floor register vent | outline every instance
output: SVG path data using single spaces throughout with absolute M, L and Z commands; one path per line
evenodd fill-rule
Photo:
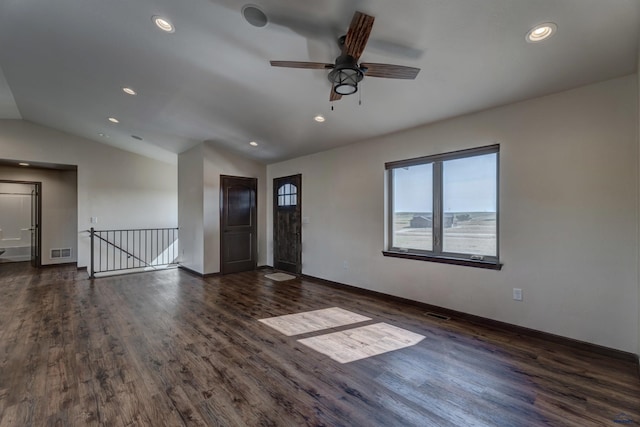
M 451 318 L 445 315 L 432 312 L 426 312 L 425 315 L 441 320 L 448 320 Z

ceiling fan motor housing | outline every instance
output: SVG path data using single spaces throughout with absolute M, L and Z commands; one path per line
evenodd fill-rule
M 363 79 L 364 75 L 363 71 L 358 66 L 355 58 L 349 55 L 343 54 L 336 59 L 335 66 L 328 76 L 329 81 L 334 85 L 334 92 L 335 92 L 341 95 L 348 95 L 357 92 L 357 84 Z

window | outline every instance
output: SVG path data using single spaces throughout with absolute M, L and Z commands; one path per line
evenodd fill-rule
M 450 153 L 388 163 L 384 166 L 387 170 L 388 210 L 387 214 L 388 228 L 388 250 L 384 251 L 384 255 L 496 269 L 500 268 L 498 253 L 498 179 L 499 145 L 494 145 Z
M 297 206 L 297 187 L 293 184 L 285 184 L 280 186 L 278 190 L 278 206 Z

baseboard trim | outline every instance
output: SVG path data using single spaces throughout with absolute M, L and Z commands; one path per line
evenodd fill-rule
M 188 273 L 196 276 L 200 278 L 205 278 L 212 277 L 221 276 L 221 273 L 218 272 L 212 273 L 203 274 L 182 265 L 178 265 L 178 268 Z
M 222 273 L 219 272 L 203 274 L 182 265 L 179 265 L 178 268 L 184 270 L 189 273 L 198 277 L 203 278 L 222 276 Z M 256 267 L 256 271 L 267 270 L 272 269 L 272 267 L 267 265 L 266 265 Z
M 490 327 L 503 330 L 522 335 L 568 346 L 578 350 L 590 352 L 624 361 L 636 363 L 640 375 L 640 361 L 638 355 L 632 353 L 558 335 L 529 328 L 491 319 L 454 310 L 383 293 L 308 275 L 302 273 L 301 278 L 315 281 L 326 285 L 343 289 L 346 288 L 356 293 L 375 297 L 415 306 L 425 310 L 439 313 L 451 317 L 467 321 L 478 325 Z
M 42 264 L 41 263 L 40 268 L 47 268 L 64 267 L 68 267 L 75 266 L 77 269 L 77 262 L 69 262 L 67 263 L 47 264 Z M 84 267 L 85 269 L 87 268 L 85 267 Z

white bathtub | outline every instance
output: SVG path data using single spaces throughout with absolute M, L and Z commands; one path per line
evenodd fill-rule
M 0 261 L 12 261 L 16 262 L 23 261 L 29 261 L 31 258 L 31 246 L 16 246 L 14 247 L 0 247 Z

